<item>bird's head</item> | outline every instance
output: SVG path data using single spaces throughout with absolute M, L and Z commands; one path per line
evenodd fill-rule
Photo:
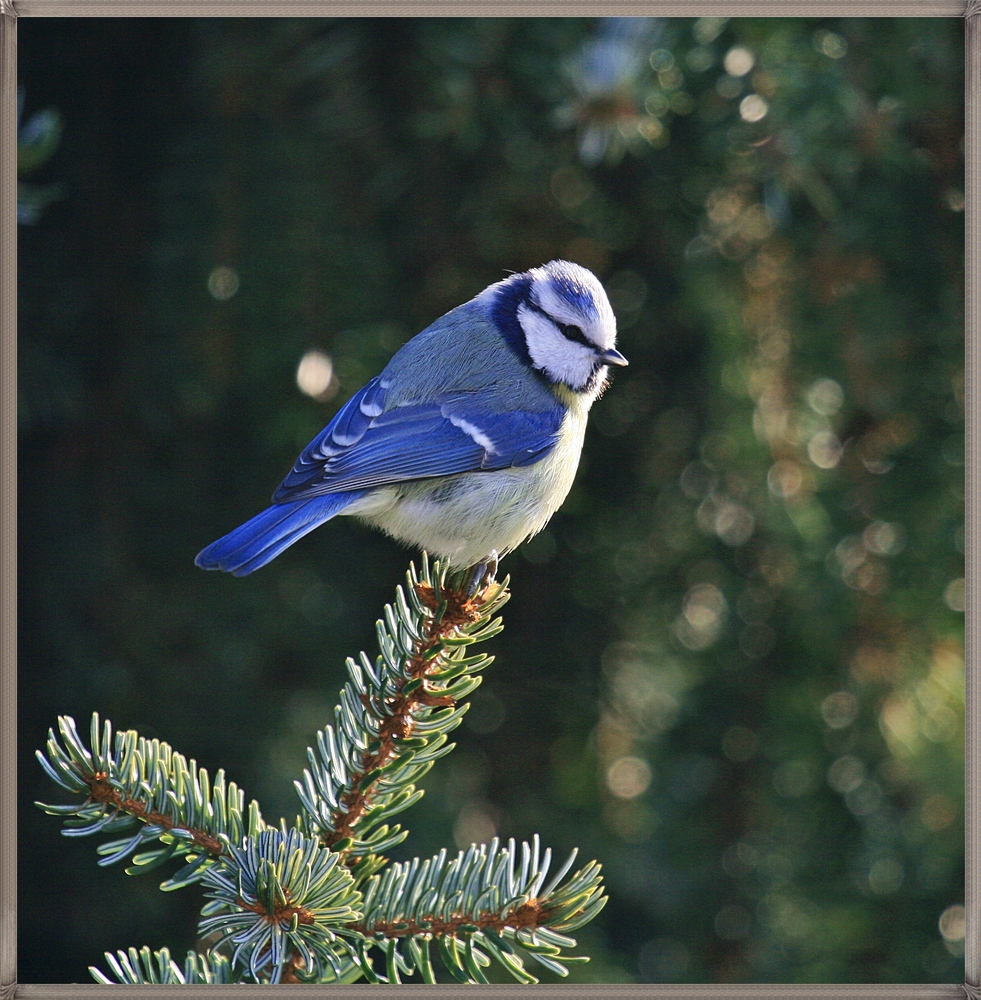
M 594 274 L 579 264 L 558 260 L 510 277 L 486 290 L 493 294 L 492 313 L 508 344 L 551 384 L 564 386 L 576 393 L 596 395 L 605 383 L 609 365 L 626 366 L 627 360 L 615 349 L 616 321 L 606 293 Z

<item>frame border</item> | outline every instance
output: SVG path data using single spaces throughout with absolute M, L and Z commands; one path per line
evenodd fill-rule
M 17 496 L 17 272 L 16 167 L 17 17 L 310 16 L 534 16 L 659 15 L 940 17 L 965 19 L 965 179 L 966 489 L 965 500 L 967 608 L 965 647 L 966 714 L 965 737 L 966 774 L 965 983 L 864 985 L 770 984 L 670 985 L 642 984 L 531 986 L 531 995 L 679 1000 L 719 1000 L 723 997 L 808 1000 L 981 1000 L 981 787 L 981 706 L 979 702 L 981 635 L 978 631 L 981 505 L 976 480 L 980 454 L 981 395 L 977 387 L 981 309 L 981 209 L 977 200 L 981 190 L 981 0 L 797 0 L 592 0 L 531 0 L 263 0 L 0 0 L 0 407 L 0 774 L 0 1000 L 56 1000 L 104 995 L 99 984 L 17 984 L 17 970 L 17 672 Z M 421 996 L 431 990 L 446 998 L 472 998 L 477 986 L 430 986 L 411 984 L 392 988 L 397 994 Z M 479 987 L 482 998 L 529 996 L 529 987 L 515 984 Z M 116 985 L 112 996 L 145 998 L 147 987 Z M 336 997 L 364 996 L 364 983 L 330 988 Z M 279 996 L 311 996 L 312 986 L 277 986 Z M 237 985 L 236 996 L 254 997 L 270 986 Z M 225 996 L 225 987 L 197 986 L 196 997 Z M 181 986 L 156 987 L 157 994 L 185 995 Z

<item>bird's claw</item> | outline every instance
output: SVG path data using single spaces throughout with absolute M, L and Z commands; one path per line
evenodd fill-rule
M 498 553 L 493 549 L 487 560 L 476 565 L 473 570 L 466 594 L 468 600 L 472 599 L 479 591 L 495 582 L 498 565 Z

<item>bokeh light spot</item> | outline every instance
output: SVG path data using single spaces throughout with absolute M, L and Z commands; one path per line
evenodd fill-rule
M 212 270 L 207 281 L 208 290 L 214 299 L 221 301 L 226 301 L 232 298 L 240 288 L 240 280 L 237 272 L 232 268 L 226 265 L 219 265 Z
M 490 690 L 479 690 L 470 698 L 470 710 L 464 718 L 466 724 L 469 729 L 477 734 L 484 735 L 494 732 L 502 725 L 506 717 L 506 709 L 499 697 Z
M 729 50 L 724 59 L 724 67 L 727 73 L 734 77 L 741 77 L 749 73 L 755 64 L 755 56 L 748 48 L 737 46 Z
M 847 52 L 848 47 L 846 41 L 842 36 L 827 30 L 818 30 L 813 37 L 813 45 L 816 50 L 829 58 L 837 60 L 843 57 Z
M 902 551 L 906 543 L 906 532 L 901 524 L 878 520 L 869 524 L 862 533 L 862 542 L 869 551 L 878 555 L 895 555 Z
M 693 97 L 685 91 L 681 90 L 677 90 L 671 96 L 670 103 L 672 111 L 678 115 L 686 115 L 692 113 L 696 107 L 696 103 Z
M 868 876 L 869 886 L 872 892 L 877 895 L 890 895 L 896 893 L 901 887 L 904 875 L 904 870 L 901 862 L 892 856 L 878 858 L 870 867 Z
M 849 691 L 837 691 L 825 698 L 821 704 L 821 715 L 827 725 L 833 729 L 841 729 L 850 725 L 857 717 L 859 705 L 858 699 Z
M 807 448 L 808 456 L 813 464 L 822 469 L 831 469 L 836 467 L 840 462 L 843 450 L 842 445 L 837 436 L 832 431 L 821 431 L 814 435 L 809 442 Z
M 634 270 L 625 270 L 612 275 L 605 284 L 612 308 L 619 319 L 623 313 L 634 313 L 641 309 L 646 299 L 648 291 L 647 281 Z
M 827 780 L 830 787 L 837 792 L 844 794 L 855 790 L 860 786 L 865 777 L 865 765 L 856 757 L 852 755 L 845 755 L 838 758 L 830 765 L 827 776 Z
M 762 120 L 768 112 L 769 106 L 766 100 L 756 93 L 745 96 L 740 103 L 739 109 L 740 117 L 745 121 L 752 123 Z
M 592 186 L 582 171 L 575 167 L 561 167 L 553 173 L 550 184 L 551 191 L 555 199 L 561 207 L 568 210 L 577 208 L 587 200 L 593 192 Z
M 671 102 L 668 96 L 658 90 L 649 95 L 645 100 L 644 106 L 646 111 L 651 115 L 655 117 L 659 117 L 667 113 L 671 107 Z
M 710 68 L 715 63 L 715 56 L 711 48 L 704 46 L 696 46 L 689 51 L 685 58 L 686 65 L 693 71 L 699 73 L 704 72 Z
M 674 761 L 673 767 L 667 779 L 667 791 L 671 798 L 678 802 L 695 802 L 708 796 L 715 783 L 718 771 L 718 763 L 716 759 L 703 754 L 683 754 Z
M 722 866 L 724 871 L 731 876 L 736 878 L 744 876 L 756 868 L 760 861 L 760 854 L 755 845 L 745 838 L 728 847 L 722 858 Z
M 767 485 L 769 490 L 773 495 L 787 499 L 791 498 L 799 493 L 804 483 L 804 475 L 802 467 L 797 462 L 785 459 L 780 459 L 769 468 L 767 476 Z
M 966 931 L 966 912 L 963 904 L 955 904 L 946 908 L 941 915 L 938 923 L 940 932 L 944 939 L 952 942 L 963 941 Z
M 711 17 L 707 16 L 698 18 L 692 29 L 692 33 L 696 41 L 703 46 L 712 42 L 721 34 L 730 18 L 725 17 Z
M 299 388 L 304 394 L 317 399 L 325 397 L 331 384 L 333 376 L 333 364 L 329 355 L 319 350 L 310 350 L 303 356 L 298 366 L 296 374 L 296 381 Z
M 939 832 L 949 827 L 957 817 L 957 810 L 951 799 L 943 793 L 937 793 L 926 798 L 921 807 L 920 814 L 921 821 L 926 828 L 934 832 Z
M 845 397 L 844 390 L 838 382 L 829 378 L 824 378 L 818 380 L 811 385 L 807 391 L 806 397 L 809 407 L 815 412 L 823 416 L 831 416 L 838 412 L 843 404 Z
M 721 541 L 732 547 L 738 547 L 744 545 L 751 537 L 755 528 L 755 519 L 751 511 L 744 505 L 728 501 L 722 501 L 717 504 L 715 512 L 714 529 Z
M 627 755 L 619 758 L 610 765 L 606 774 L 606 784 L 612 794 L 621 799 L 634 799 L 648 789 L 652 779 L 652 772 L 648 763 L 640 757 Z
M 834 556 L 844 576 L 855 570 L 866 560 L 868 554 L 861 537 L 856 535 L 847 535 L 838 542 L 833 551 Z
M 952 610 L 958 612 L 964 612 L 966 607 L 966 582 L 964 578 L 958 578 L 951 581 L 945 589 L 944 594 L 944 603 Z
M 717 481 L 717 475 L 710 466 L 700 461 L 694 461 L 685 466 L 681 474 L 679 481 L 683 493 L 691 500 L 700 501 L 706 497 L 714 487 Z
M 952 188 L 947 190 L 944 197 L 947 204 L 951 211 L 958 213 L 963 212 L 966 207 L 966 201 L 964 192 L 958 189 Z
M 882 803 L 883 793 L 881 786 L 873 780 L 867 779 L 860 782 L 858 786 L 845 793 L 845 804 L 854 815 L 861 817 L 869 816 L 877 810 Z
M 675 621 L 675 633 L 679 640 L 688 648 L 695 651 L 706 649 L 714 643 L 718 637 L 726 614 L 727 604 L 722 592 L 714 585 L 705 583 L 691 587 L 684 598 L 682 615 Z
M 546 529 L 525 543 L 520 550 L 525 559 L 533 565 L 545 565 L 554 558 L 558 550 L 558 545 L 554 535 Z
M 778 794 L 786 798 L 800 798 L 813 792 L 817 786 L 817 777 L 811 762 L 806 759 L 799 759 L 784 762 L 775 769 L 773 775 L 773 785 Z
M 497 834 L 497 825 L 489 810 L 479 803 L 475 802 L 469 802 L 462 807 L 453 828 L 454 841 L 459 848 L 465 848 L 474 843 L 479 844 L 488 842 Z

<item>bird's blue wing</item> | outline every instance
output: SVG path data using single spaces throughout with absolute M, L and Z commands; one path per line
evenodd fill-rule
M 272 498 L 277 502 L 290 498 L 301 491 L 304 486 L 312 485 L 321 479 L 325 463 L 362 438 L 368 428 L 370 420 L 383 412 L 386 390 L 379 377 L 375 377 L 349 399 L 328 424 L 303 450 L 296 460 L 293 468 L 280 485 Z
M 482 393 L 453 393 L 424 403 L 406 402 L 385 411 L 387 383 L 376 377 L 348 401 L 325 429 L 305 448 L 272 499 L 279 502 L 326 494 L 371 488 L 403 481 L 473 471 L 530 465 L 545 457 L 554 448 L 566 410 L 559 402 L 544 412 L 517 410 L 494 412 L 492 400 Z

